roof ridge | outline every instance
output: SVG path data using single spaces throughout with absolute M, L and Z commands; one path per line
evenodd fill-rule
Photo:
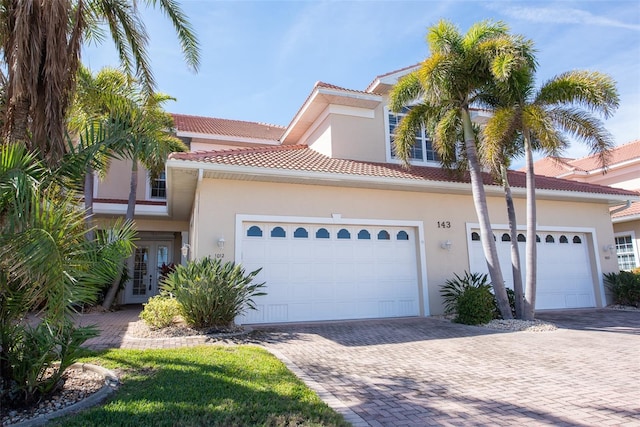
M 177 116 L 193 118 L 211 120 L 217 120 L 229 122 L 235 122 L 251 124 L 255 124 L 269 127 L 273 127 L 282 129 L 286 129 L 285 126 L 269 123 L 263 122 L 248 121 L 246 120 L 232 119 L 217 117 L 197 115 L 178 113 L 169 113 L 173 116 Z

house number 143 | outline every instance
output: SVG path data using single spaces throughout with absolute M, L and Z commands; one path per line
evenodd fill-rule
M 438 228 L 444 228 L 448 229 L 451 228 L 451 224 L 450 221 L 438 221 L 437 224 L 438 224 Z

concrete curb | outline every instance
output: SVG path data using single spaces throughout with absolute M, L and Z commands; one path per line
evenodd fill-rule
M 69 367 L 94 372 L 103 376 L 105 383 L 101 389 L 84 399 L 57 411 L 53 412 L 25 421 L 15 424 L 9 424 L 13 427 L 26 427 L 41 426 L 56 418 L 81 411 L 97 405 L 102 402 L 117 389 L 120 383 L 116 374 L 111 370 L 95 365 L 83 363 L 74 363 Z

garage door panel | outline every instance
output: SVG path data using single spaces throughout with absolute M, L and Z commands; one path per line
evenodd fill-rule
M 591 307 L 595 306 L 594 285 L 586 241 L 584 234 L 551 232 L 553 233 L 539 233 L 540 241 L 537 245 L 537 284 L 536 309 L 549 309 Z M 510 242 L 501 242 L 502 231 L 493 230 L 498 238 L 496 243 L 505 281 L 508 287 L 513 288 L 513 281 L 511 270 Z M 470 260 L 471 270 L 475 272 L 488 273 L 481 242 L 476 240 L 471 242 L 471 249 Z M 525 251 L 525 243 L 519 243 L 523 281 L 526 276 Z M 559 243 L 563 235 L 568 243 Z M 547 243 L 547 235 L 551 241 Z
M 266 230 L 261 241 L 245 235 L 242 240 L 243 263 L 247 264 L 249 255 L 252 265 L 265 267 L 264 279 L 267 283 L 266 296 L 254 299 L 260 306 L 260 315 L 248 315 L 238 320 L 245 323 L 257 323 L 408 316 L 419 315 L 418 263 L 414 234 L 411 229 L 395 227 L 346 227 L 326 225 L 305 226 L 309 238 L 293 238 L 299 226 L 295 224 L 286 225 L 246 223 L 242 229 L 247 230 L 254 225 Z M 284 230 L 286 238 L 274 238 L 268 233 L 278 225 Z M 338 232 L 344 229 L 350 233 L 349 238 L 338 239 Z M 388 240 L 378 240 L 380 230 L 386 230 L 387 234 Z M 396 240 L 399 231 L 405 232 L 409 240 Z M 341 236 L 348 237 L 343 230 Z

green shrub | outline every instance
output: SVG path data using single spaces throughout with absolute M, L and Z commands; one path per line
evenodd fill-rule
M 226 327 L 232 325 L 235 318 L 246 310 L 256 308 L 252 298 L 266 294 L 260 290 L 264 287 L 264 283 L 256 284 L 250 284 L 261 269 L 246 274 L 242 267 L 232 262 L 223 263 L 218 259 L 212 259 L 208 257 L 195 261 L 191 261 L 185 265 L 177 265 L 175 271 L 168 274 L 161 285 L 163 292 L 176 298 L 180 304 L 182 316 L 190 326 L 203 328 L 208 327 Z
M 167 327 L 173 324 L 174 317 L 180 314 L 181 307 L 178 301 L 174 298 L 162 295 L 156 295 L 158 296 L 151 297 L 148 302 L 144 304 L 144 308 L 139 317 L 152 329 L 158 329 Z
M 457 303 L 457 316 L 454 322 L 471 325 L 475 325 L 487 323 L 493 319 L 494 307 L 494 297 L 488 285 L 483 285 L 477 287 L 469 286 L 459 295 Z
M 604 274 L 604 281 L 607 288 L 612 294 L 614 299 L 615 304 L 639 307 L 640 305 L 640 274 L 638 273 L 627 271 L 622 271 L 619 273 L 608 273 Z
M 463 278 L 454 273 L 454 278 L 446 281 L 444 286 L 442 286 L 440 292 L 443 298 L 445 314 L 453 314 L 458 312 L 458 300 L 460 296 L 467 288 L 472 287 L 490 286 L 487 274 L 471 273 L 465 271 Z

